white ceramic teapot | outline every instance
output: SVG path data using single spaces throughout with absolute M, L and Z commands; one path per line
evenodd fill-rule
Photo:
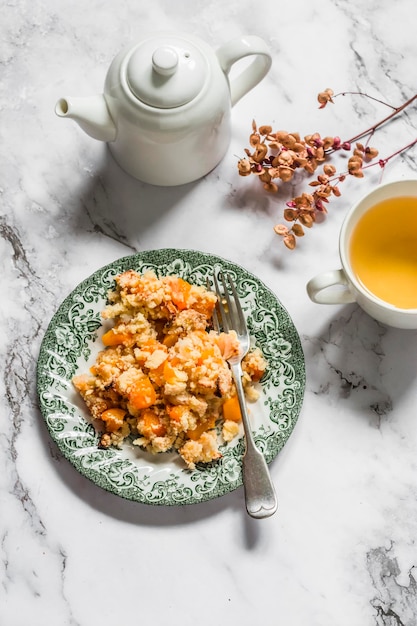
M 122 50 L 112 62 L 105 81 L 104 94 L 85 98 L 60 98 L 55 107 L 56 115 L 73 119 L 93 138 L 108 142 L 111 153 L 124 170 L 138 179 L 156 185 L 168 186 L 188 183 L 205 175 L 219 163 L 228 148 L 231 134 L 231 107 L 266 75 L 271 65 L 271 57 L 263 40 L 256 36 L 248 36 L 233 40 L 215 51 L 203 41 L 194 36 L 165 33 L 156 33 L 143 38 L 132 47 Z M 254 59 L 234 78 L 229 79 L 228 75 L 233 65 L 241 59 L 254 54 Z

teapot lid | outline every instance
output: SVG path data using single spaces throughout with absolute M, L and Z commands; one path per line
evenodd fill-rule
M 149 106 L 167 109 L 181 106 L 193 100 L 201 90 L 206 80 L 208 66 L 204 56 L 196 46 L 185 39 L 165 36 L 146 40 L 137 46 L 133 51 L 127 63 L 126 72 L 127 83 L 134 96 Z

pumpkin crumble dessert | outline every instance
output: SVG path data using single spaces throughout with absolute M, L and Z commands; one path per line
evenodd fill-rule
M 130 269 L 115 278 L 116 288 L 108 294 L 108 303 L 102 312 L 103 320 L 112 320 L 113 326 L 102 335 L 103 347 L 89 373 L 74 376 L 73 383 L 85 402 L 91 416 L 99 421 L 101 432 L 100 447 L 120 446 L 128 436 L 135 444 L 152 453 L 161 453 L 175 448 L 190 470 L 198 463 L 206 463 L 220 458 L 218 428 L 223 442 L 229 442 L 238 434 L 241 417 L 236 391 L 227 359 L 240 349 L 235 333 L 217 333 L 211 329 L 211 317 L 217 298 L 215 294 L 200 286 L 194 285 L 177 276 L 165 276 L 160 278 L 151 270 L 142 274 Z M 266 368 L 266 363 L 259 348 L 253 348 L 243 360 L 243 383 L 247 399 L 254 402 L 259 396 L 254 384 L 260 380 Z

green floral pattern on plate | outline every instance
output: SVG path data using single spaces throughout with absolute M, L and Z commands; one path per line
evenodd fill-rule
M 269 463 L 276 456 L 285 444 L 294 428 L 300 412 L 305 388 L 305 364 L 299 337 L 290 317 L 276 297 L 260 280 L 243 268 L 223 258 L 191 250 L 161 249 L 124 257 L 100 269 L 81 283 L 64 301 L 50 322 L 41 346 L 37 369 L 37 387 L 40 408 L 50 434 L 62 453 L 78 471 L 103 489 L 130 500 L 155 505 L 177 505 L 198 503 L 224 495 L 242 485 L 241 460 L 244 449 L 243 435 L 221 447 L 222 459 L 189 471 L 175 452 L 152 456 L 127 442 L 121 449 L 99 449 L 99 437 L 84 405 L 70 382 L 75 373 L 87 371 L 102 347 L 99 339 L 102 333 L 100 313 L 106 302 L 108 290 L 113 288 L 114 276 L 130 268 L 142 272 L 151 269 L 159 276 L 174 274 L 196 284 L 206 285 L 216 267 L 226 270 L 234 278 L 254 343 L 259 346 L 268 362 L 268 368 L 261 382 L 261 395 L 258 401 L 250 406 L 256 443 Z

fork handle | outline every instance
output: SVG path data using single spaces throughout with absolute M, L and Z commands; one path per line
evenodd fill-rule
M 251 450 L 247 447 L 246 453 L 243 459 L 243 476 L 246 506 L 247 511 L 250 516 L 258 519 L 272 516 L 277 511 L 277 499 L 274 486 L 271 479 L 266 461 L 263 455 L 256 447 Z
M 246 404 L 242 382 L 242 370 L 239 362 L 231 367 L 236 386 L 245 434 L 246 448 L 242 462 L 242 468 L 246 508 L 249 515 L 255 518 L 264 518 L 273 515 L 277 509 L 277 499 L 274 486 L 269 471 L 266 461 L 262 453 L 257 447 L 253 438 L 252 430 Z

